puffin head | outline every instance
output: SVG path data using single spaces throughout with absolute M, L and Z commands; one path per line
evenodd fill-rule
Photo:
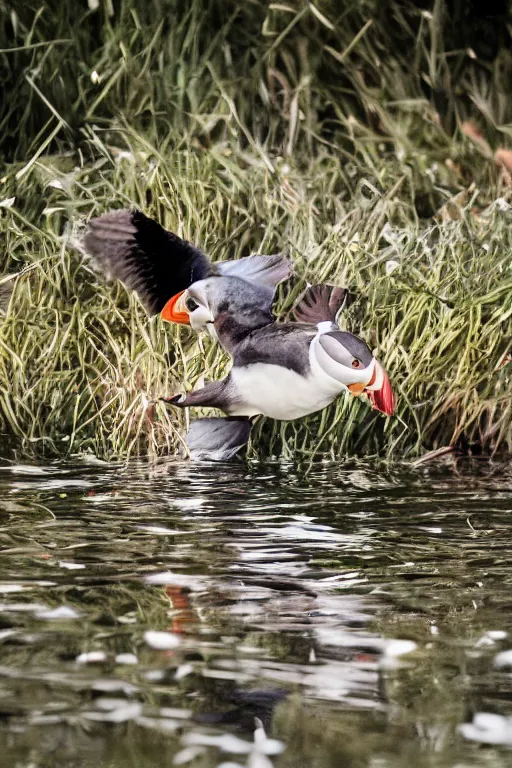
M 374 408 L 388 415 L 392 415 L 394 411 L 394 397 L 390 382 L 386 372 L 364 341 L 348 331 L 334 331 L 321 334 L 318 338 L 318 346 L 316 352 L 317 360 L 324 372 L 342 384 L 352 395 L 357 396 L 367 394 Z
M 265 325 L 273 321 L 271 310 L 274 290 L 260 285 L 252 284 L 245 280 L 234 276 L 214 276 L 196 282 L 176 297 L 173 306 L 166 313 L 162 312 L 163 319 L 190 325 L 196 331 L 206 330 L 215 337 L 217 336 L 216 327 L 223 317 L 228 318 L 230 322 L 240 327 L 255 328 Z

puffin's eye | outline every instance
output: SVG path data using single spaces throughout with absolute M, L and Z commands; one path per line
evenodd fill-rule
M 186 300 L 185 305 L 188 311 L 192 312 L 199 307 L 199 305 L 195 300 L 190 297 L 189 296 Z
M 355 358 L 352 362 L 352 367 L 358 369 L 356 368 L 360 368 L 362 365 L 360 360 L 356 359 Z

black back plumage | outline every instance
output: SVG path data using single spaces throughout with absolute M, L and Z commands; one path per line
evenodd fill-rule
M 108 278 L 120 280 L 126 287 L 135 291 L 149 315 L 159 314 L 170 298 L 189 287 L 192 283 L 215 273 L 206 255 L 199 249 L 165 229 L 153 220 L 136 210 L 122 210 L 108 213 L 91 220 L 84 238 L 84 248 L 94 259 L 95 264 Z
M 278 365 L 293 371 L 305 377 L 309 370 L 309 345 L 317 333 L 316 325 L 289 323 L 273 323 L 256 330 L 246 335 L 233 351 L 233 362 L 235 367 L 246 367 L 258 363 Z M 294 393 L 290 393 L 291 398 Z

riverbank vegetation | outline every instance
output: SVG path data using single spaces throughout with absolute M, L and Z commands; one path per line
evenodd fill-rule
M 91 453 L 106 458 L 180 451 L 184 416 L 154 403 L 154 398 L 223 375 L 228 359 L 211 341 L 146 316 L 137 301 L 120 287 L 103 284 L 83 263 L 73 244 L 87 218 L 113 208 L 135 206 L 219 259 L 284 250 L 294 262 L 295 278 L 280 290 L 279 311 L 285 316 L 308 282 L 326 281 L 349 287 L 356 299 L 341 318 L 344 326 L 364 337 L 386 365 L 397 396 L 397 416 L 387 421 L 362 400 L 343 398 L 323 413 L 289 424 L 261 421 L 249 449 L 255 455 L 310 456 L 377 453 L 405 458 L 448 444 L 479 445 L 487 452 L 512 450 L 509 352 L 512 334 L 511 104 L 508 92 L 512 63 L 505 25 L 487 18 L 488 34 L 477 34 L 458 4 L 391 1 L 270 3 L 205 0 L 116 3 L 89 0 L 89 5 L 49 2 L 42 6 L 30 0 L 22 6 L 6 2 L 2 10 L 0 65 L 5 86 L 1 132 L 0 225 L 2 244 L 0 287 L 0 430 L 7 444 L 25 455 Z

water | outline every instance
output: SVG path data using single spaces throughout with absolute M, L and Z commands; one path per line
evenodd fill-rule
M 512 765 L 512 658 L 504 652 L 512 648 L 510 525 L 512 478 L 485 465 L 390 471 L 365 465 L 320 466 L 306 476 L 292 467 L 164 463 L 151 467 L 136 463 L 127 470 L 105 465 L 4 466 L 0 468 L 0 725 L 3 754 L 0 764 L 22 768 L 149 768 L 165 766 L 276 768 L 464 768 Z

